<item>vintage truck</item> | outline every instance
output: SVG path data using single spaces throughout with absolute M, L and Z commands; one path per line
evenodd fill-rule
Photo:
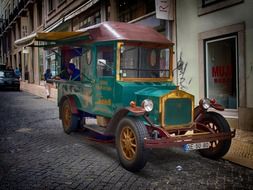
M 224 117 L 218 113 L 208 110 L 217 110 L 222 111 L 223 107 L 213 99 L 203 98 L 195 108 L 194 96 L 180 89 L 173 82 L 173 43 L 161 34 L 151 28 L 140 25 L 116 22 L 105 22 L 74 32 L 62 32 L 36 33 L 25 39 L 16 41 L 17 46 L 34 40 L 51 42 L 43 46 L 47 48 L 58 48 L 58 53 L 62 60 L 61 69 L 69 65 L 63 62 L 68 56 L 75 63 L 80 70 L 80 81 L 70 80 L 58 80 L 58 98 L 59 114 L 64 131 L 68 134 L 80 127 L 93 131 L 104 136 L 114 137 L 119 160 L 122 166 L 130 171 L 136 172 L 143 168 L 147 161 L 150 149 L 157 148 L 165 148 L 175 146 L 181 147 L 185 150 L 199 150 L 200 154 L 211 159 L 218 159 L 227 153 L 231 144 L 231 140 L 235 135 L 235 130 L 231 131 L 228 123 Z

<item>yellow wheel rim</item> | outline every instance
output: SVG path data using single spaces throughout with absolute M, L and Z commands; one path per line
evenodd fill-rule
M 137 144 L 136 137 L 134 131 L 129 127 L 127 126 L 123 128 L 120 135 L 120 143 L 121 151 L 126 159 L 128 160 L 132 160 L 136 157 L 137 151 Z
M 70 107 L 67 102 L 63 107 L 63 118 L 62 118 L 63 120 L 64 128 L 66 128 L 70 127 L 71 123 L 71 115 L 72 115 Z

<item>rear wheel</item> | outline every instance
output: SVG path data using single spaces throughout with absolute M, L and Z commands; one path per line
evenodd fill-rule
M 144 138 L 148 136 L 148 134 L 147 130 L 145 126 L 141 121 L 134 118 L 128 117 L 124 117 L 120 122 L 117 128 L 116 135 L 116 145 L 119 159 L 122 166 L 126 169 L 133 172 L 136 172 L 142 169 L 145 165 L 147 161 L 148 154 L 148 150 L 144 148 Z
M 66 99 L 62 104 L 61 109 L 61 113 L 62 125 L 65 133 L 69 134 L 73 131 L 75 131 L 78 127 L 80 122 L 80 118 L 76 115 L 72 113 L 71 108 L 70 102 Z
M 225 118 L 219 114 L 215 112 L 207 112 L 204 116 L 199 122 L 205 125 L 210 128 L 215 132 L 213 133 L 230 132 L 231 132 L 229 125 Z M 227 139 L 225 140 L 219 140 L 211 142 L 210 141 L 211 145 L 208 149 L 203 149 L 199 150 L 200 154 L 205 157 L 207 157 L 213 159 L 217 159 L 223 157 L 228 151 L 230 147 L 231 143 L 231 139 Z

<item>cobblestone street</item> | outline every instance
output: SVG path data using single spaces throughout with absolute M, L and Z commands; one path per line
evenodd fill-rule
M 109 143 L 103 144 L 88 140 L 86 132 L 76 132 L 69 135 L 65 134 L 62 129 L 61 122 L 58 118 L 58 109 L 56 103 L 30 94 L 25 92 L 20 92 L 0 91 L 0 98 L 0 189 L 107 189 L 200 189 L 253 189 L 253 170 L 237 165 L 225 160 L 221 159 L 217 161 L 207 159 L 202 157 L 196 152 L 185 153 L 181 149 L 175 148 L 163 150 L 152 150 L 146 167 L 138 173 L 132 173 L 122 168 L 119 163 L 114 145 Z

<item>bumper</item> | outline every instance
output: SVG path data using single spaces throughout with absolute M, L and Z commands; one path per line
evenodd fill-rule
M 0 84 L 0 89 L 5 89 L 18 88 L 20 87 L 20 84 Z
M 232 131 L 228 133 L 215 133 L 217 134 L 209 133 L 197 133 L 189 135 L 170 136 L 154 139 L 145 138 L 144 141 L 144 147 L 147 148 L 166 148 L 174 146 L 181 146 L 187 144 L 203 142 L 210 142 L 218 140 L 232 139 L 231 138 L 235 137 L 235 130 Z

